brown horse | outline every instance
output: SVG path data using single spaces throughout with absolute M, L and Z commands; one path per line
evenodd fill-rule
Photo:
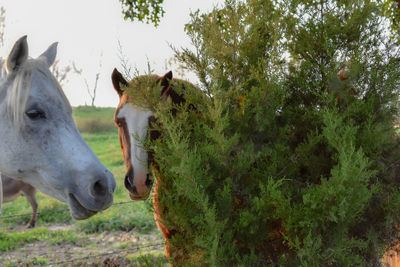
M 3 202 L 11 202 L 17 198 L 21 195 L 25 195 L 33 210 L 30 220 L 28 223 L 27 228 L 31 228 L 35 227 L 36 222 L 38 205 L 36 199 L 36 189 L 31 185 L 20 180 L 16 180 L 9 177 L 1 173 L 1 179 L 3 190 L 2 188 L 3 196 Z
M 149 177 L 149 169 L 156 166 L 152 159 L 152 153 L 143 149 L 139 141 L 145 139 L 148 133 L 151 140 L 157 139 L 161 134 L 154 130 L 148 130 L 156 120 L 152 112 L 144 110 L 132 104 L 130 97 L 123 88 L 129 85 L 135 85 L 136 79 L 132 80 L 129 84 L 115 68 L 112 74 L 112 82 L 120 101 L 115 113 L 115 123 L 118 128 L 119 138 L 126 168 L 125 186 L 128 190 L 132 200 L 142 200 L 148 197 L 151 189 L 152 183 Z M 159 189 L 162 182 L 160 177 L 156 177 L 155 187 L 153 193 L 154 218 L 158 227 L 164 236 L 165 240 L 165 250 L 168 258 L 175 257 L 175 250 L 170 243 L 172 236 L 175 231 L 173 229 L 169 229 L 162 223 L 165 210 L 162 210 L 158 196 Z M 178 104 L 184 102 L 183 97 L 175 92 L 172 87 L 171 80 L 173 80 L 171 71 L 161 77 L 154 75 L 150 75 L 146 78 L 152 79 L 162 87 L 160 94 L 164 100 L 170 97 L 173 103 Z M 147 162 L 148 166 L 142 164 Z

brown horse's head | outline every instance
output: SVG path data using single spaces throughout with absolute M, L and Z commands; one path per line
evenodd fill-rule
M 152 152 L 144 150 L 142 142 L 147 136 L 148 130 L 153 122 L 155 122 L 155 118 L 152 112 L 134 105 L 124 88 L 128 86 L 137 87 L 139 77 L 128 83 L 117 69 L 113 69 L 112 80 L 114 88 L 118 95 L 120 100 L 119 104 L 116 110 L 114 119 L 118 129 L 121 148 L 123 152 L 124 162 L 126 167 L 125 186 L 129 191 L 131 199 L 136 200 L 141 200 L 147 198 L 151 189 L 152 182 L 150 178 L 149 167 L 152 162 Z M 184 101 L 182 96 L 177 94 L 173 89 L 171 84 L 172 76 L 171 71 L 161 77 L 154 75 L 148 75 L 146 78 L 152 79 L 162 87 L 160 94 L 165 101 L 169 96 L 174 103 L 180 103 Z M 152 130 L 150 133 L 150 139 L 157 139 L 160 134 L 156 131 Z

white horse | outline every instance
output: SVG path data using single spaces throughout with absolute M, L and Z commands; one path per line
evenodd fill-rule
M 68 203 L 71 214 L 75 219 L 85 219 L 110 206 L 113 200 L 113 195 L 116 185 L 113 175 L 99 160 L 80 135 L 74 123 L 72 116 L 72 109 L 61 88 L 49 69 L 54 62 L 57 50 L 57 43 L 52 44 L 42 55 L 35 59 L 28 57 L 28 45 L 25 35 L 16 42 L 6 60 L 0 60 L 0 125 L 0 172 L 7 176 L 19 179 L 32 185 L 39 190 L 63 202 Z

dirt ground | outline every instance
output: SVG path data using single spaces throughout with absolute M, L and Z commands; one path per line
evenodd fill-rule
M 0 266 L 98 266 L 108 266 L 112 267 L 123 266 L 146 266 L 147 264 L 142 264 L 132 263 L 131 259 L 136 256 L 149 254 L 150 253 L 160 255 L 164 253 L 163 241 L 159 236 L 148 234 L 140 234 L 133 230 L 129 232 L 117 231 L 88 235 L 76 244 L 67 243 L 57 244 L 50 244 L 44 241 L 40 241 L 32 243 L 28 243 L 15 250 L 6 252 L 0 253 Z M 64 226 L 52 226 L 48 228 L 51 230 L 62 230 L 71 229 L 70 225 Z M 18 231 L 24 229 L 19 227 L 11 230 Z

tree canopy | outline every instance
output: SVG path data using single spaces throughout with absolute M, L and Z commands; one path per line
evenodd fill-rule
M 130 20 L 132 21 L 136 20 L 148 23 L 152 23 L 157 27 L 165 12 L 162 6 L 164 0 L 120 0 L 122 7 L 122 12 L 126 20 Z
M 152 150 L 159 169 L 155 171 L 155 176 L 161 183 L 158 193 L 164 209 L 162 223 L 175 230 L 170 243 L 177 248 L 179 264 L 190 266 L 264 266 L 271 263 L 280 266 L 371 266 L 378 264 L 383 254 L 399 241 L 400 209 L 400 147 L 396 124 L 400 83 L 400 47 L 386 35 L 389 30 L 381 3 L 370 0 L 311 1 L 287 0 L 226 0 L 224 6 L 205 13 L 195 12 L 185 28 L 195 49 L 176 50 L 176 56 L 187 69 L 196 73 L 199 80 L 198 86 L 176 87 L 177 92 L 184 95 L 186 102 L 178 106 L 160 97 L 159 87 L 150 85 L 149 90 L 130 90 L 136 105 L 146 105 L 155 112 L 160 139 L 147 141 L 145 146 Z
M 400 1 L 398 0 L 379 0 L 384 4 L 382 5 L 384 13 L 383 14 L 390 20 L 392 33 L 394 38 L 400 41 Z

